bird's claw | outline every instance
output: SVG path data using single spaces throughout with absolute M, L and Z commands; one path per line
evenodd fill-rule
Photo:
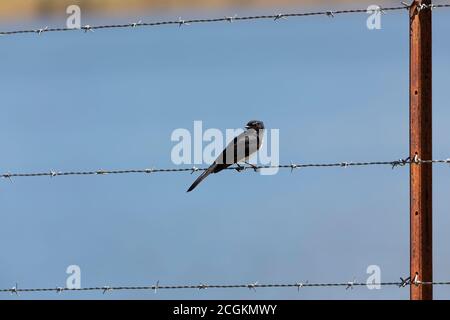
M 250 163 L 246 162 L 245 163 L 249 166 L 256 172 L 260 171 L 258 170 L 260 169 L 256 166 Z

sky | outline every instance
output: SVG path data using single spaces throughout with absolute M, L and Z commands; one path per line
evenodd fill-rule
M 115 30 L 98 30 L 92 33 L 77 32 L 1 37 L 0 173 L 179 167 L 171 161 L 171 133 L 178 128 L 193 129 L 194 120 L 202 120 L 204 128 L 241 128 L 251 119 L 263 120 L 267 128 L 280 129 L 280 163 L 320 163 L 350 161 L 389 161 L 408 157 L 408 18 L 406 12 L 393 12 L 382 16 L 382 30 L 367 30 L 366 15 L 356 15 L 265 21 Z M 273 176 L 228 171 L 208 177 L 194 192 L 185 193 L 197 174 L 184 173 L 22 178 L 0 179 L 0 288 L 10 288 L 17 283 L 20 288 L 65 286 L 70 264 L 81 267 L 81 287 L 134 285 L 223 284 L 367 281 L 366 267 L 374 264 L 381 268 L 381 281 L 396 281 L 409 274 L 409 169 L 373 166 L 366 167 L 284 170 Z M 344 288 L 264 289 L 232 289 L 136 291 L 43 293 L 1 294 L 0 299 L 408 299 L 408 288 L 387 287 L 376 291 L 363 287 L 348 291 Z M 450 11 L 434 10 L 433 78 L 434 158 L 450 158 L 450 138 L 448 98 Z M 450 280 L 449 187 L 450 167 L 436 164 L 433 174 L 434 280 Z M 435 287 L 435 299 L 448 299 L 450 287 Z M 64 24 L 61 20 L 27 22 L 36 26 Z M 102 17 L 86 17 L 84 25 L 110 21 Z M 153 15 L 138 17 L 143 20 L 160 20 L 168 17 Z M 195 12 L 179 12 L 183 18 L 196 17 Z M 14 29 L 23 25 L 18 24 L 1 25 L 1 29 Z M 230 12 L 209 12 L 209 16 L 222 16 Z M 240 16 L 253 12 L 238 10 Z

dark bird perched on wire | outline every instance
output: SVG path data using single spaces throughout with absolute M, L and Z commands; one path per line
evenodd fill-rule
M 217 173 L 235 164 L 241 169 L 241 166 L 237 163 L 243 162 L 253 167 L 255 167 L 247 162 L 248 158 L 258 151 L 262 145 L 264 130 L 264 124 L 262 121 L 252 120 L 245 126 L 246 130 L 231 141 L 209 168 L 202 173 L 194 182 L 186 192 L 190 192 L 211 173 Z

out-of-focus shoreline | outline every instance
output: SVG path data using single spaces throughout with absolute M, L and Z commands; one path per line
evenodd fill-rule
M 83 11 L 90 13 L 112 14 L 117 15 L 143 11 L 148 13 L 153 11 L 164 12 L 169 12 L 177 10 L 196 9 L 221 9 L 241 7 L 246 8 L 268 8 L 292 6 L 298 7 L 303 5 L 309 7 L 316 5 L 319 6 L 328 6 L 348 4 L 355 4 L 364 5 L 371 4 L 375 1 L 363 0 L 356 1 L 350 0 L 337 0 L 333 1 L 315 0 L 254 0 L 250 1 L 238 0 L 134 0 L 22 0 L 18 1 L 12 0 L 4 0 L 0 2 L 0 19 L 5 21 L 17 19 L 39 18 L 45 16 L 57 16 L 64 15 L 66 10 L 67 6 L 74 4 L 80 6 Z M 389 3 L 394 3 L 394 1 L 380 1 L 376 2 L 381 5 Z

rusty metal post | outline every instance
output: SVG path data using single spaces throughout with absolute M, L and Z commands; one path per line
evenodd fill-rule
M 410 8 L 410 155 L 411 159 L 432 159 L 432 19 L 431 0 L 415 0 Z M 433 280 L 432 265 L 432 164 L 417 164 L 411 163 L 410 168 L 410 271 L 411 281 L 415 279 L 428 282 Z M 433 298 L 433 289 L 431 285 L 410 285 L 410 299 L 415 300 L 429 300 Z

